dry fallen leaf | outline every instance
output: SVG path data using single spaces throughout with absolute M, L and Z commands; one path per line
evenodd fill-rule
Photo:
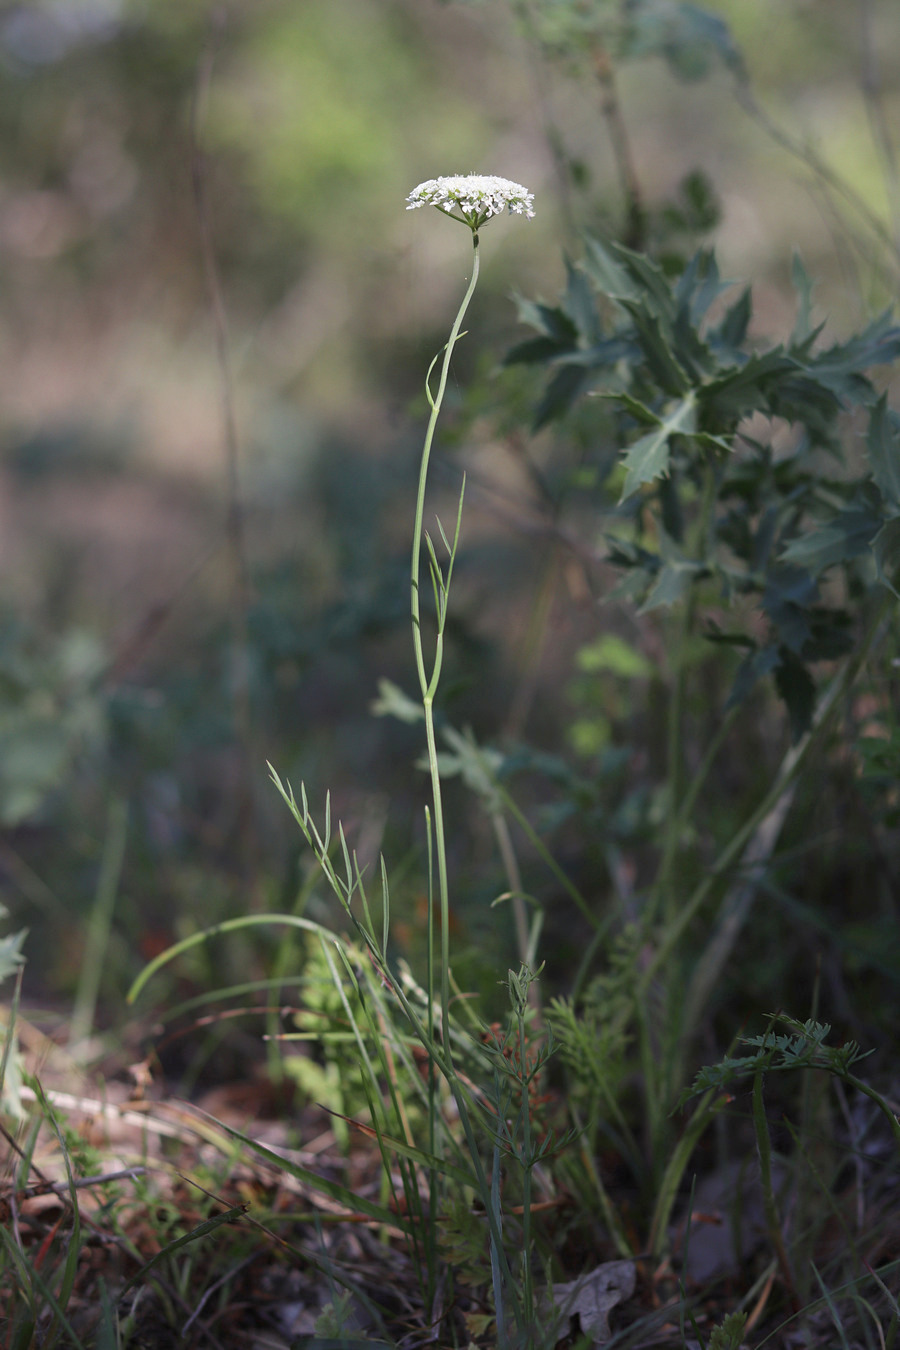
M 582 1334 L 589 1336 L 597 1346 L 609 1340 L 611 1335 L 608 1318 L 610 1310 L 633 1295 L 636 1281 L 635 1265 L 632 1261 L 618 1260 L 604 1263 L 588 1273 L 569 1283 L 553 1285 L 545 1297 L 547 1314 L 556 1313 L 562 1335 L 568 1332 L 571 1317 L 578 1316 Z

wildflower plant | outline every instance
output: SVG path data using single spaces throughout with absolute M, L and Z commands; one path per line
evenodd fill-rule
M 428 204 L 470 228 L 473 248 L 472 273 L 447 341 L 426 372 L 426 391 L 430 412 L 423 443 L 414 518 L 410 576 L 410 613 L 421 706 L 411 705 L 424 720 L 432 803 L 426 810 L 429 899 L 436 865 L 440 923 L 440 991 L 435 991 L 433 906 L 429 904 L 427 982 L 422 990 L 405 968 L 396 973 L 388 957 L 390 897 L 387 867 L 381 859 L 381 923 L 367 888 L 367 880 L 339 822 L 334 833 L 328 797 L 321 826 L 314 820 L 303 783 L 298 797 L 270 765 L 273 782 L 291 811 L 359 941 L 349 943 L 299 915 L 267 914 L 244 916 L 192 935 L 153 960 L 130 991 L 132 1000 L 157 968 L 188 948 L 219 933 L 252 925 L 279 923 L 317 937 L 358 1056 L 358 1072 L 383 1160 L 387 1182 L 395 1191 L 393 1158 L 404 1196 L 394 1193 L 395 1209 L 366 1204 L 367 1214 L 395 1226 L 399 1204 L 409 1216 L 406 1230 L 428 1307 L 434 1306 L 438 1288 L 439 1217 L 454 1189 L 474 1192 L 486 1217 L 487 1266 L 491 1275 L 498 1346 L 534 1344 L 536 1296 L 531 1277 L 528 1218 L 531 1172 L 561 1144 L 548 1136 L 535 1146 L 529 1119 L 529 1086 L 550 1051 L 549 1042 L 526 1071 L 526 1004 L 533 975 L 525 966 L 509 979 L 510 999 L 521 1063 L 520 1104 L 506 1124 L 514 1094 L 485 1041 L 484 1029 L 475 1016 L 457 1024 L 450 1019 L 449 882 L 434 704 L 442 670 L 450 585 L 460 537 L 464 481 L 451 539 L 438 519 L 436 527 L 447 556 L 443 562 L 424 524 L 429 461 L 452 358 L 479 275 L 479 229 L 504 210 L 529 218 L 534 215 L 532 194 L 520 184 L 493 176 L 469 175 L 433 179 L 419 185 L 408 197 L 408 210 Z M 525 1202 L 522 1245 L 509 1240 L 500 1182 L 502 1154 L 515 1165 Z M 414 1143 L 408 1109 L 396 1078 L 400 1069 L 411 1097 L 423 1098 L 428 1136 L 425 1148 Z M 421 598 L 422 551 L 427 555 L 434 605 L 434 649 L 426 653 Z M 410 1035 L 424 1049 L 429 1070 L 424 1084 L 410 1054 Z M 334 1183 L 322 1183 L 332 1197 L 359 1208 L 360 1198 Z M 263 1145 L 235 1131 L 234 1135 L 270 1161 L 277 1159 Z M 460 1128 L 445 1124 L 444 1102 Z M 440 360 L 440 375 L 433 391 L 430 378 Z M 303 1181 L 318 1184 L 313 1174 L 301 1169 Z M 422 1182 L 428 1193 L 427 1209 L 421 1202 Z M 492 1169 L 487 1168 L 482 1154 L 491 1154 Z
M 437 612 L 437 634 L 430 674 L 426 666 L 422 638 L 420 600 L 420 569 L 423 534 L 423 518 L 428 469 L 435 428 L 440 414 L 454 347 L 461 334 L 462 324 L 477 283 L 480 269 L 479 230 L 492 217 L 504 211 L 533 218 L 533 195 L 520 184 L 495 176 L 469 175 L 442 177 L 423 182 L 409 194 L 407 210 L 430 204 L 446 215 L 467 225 L 472 234 L 473 260 L 471 278 L 446 343 L 436 394 L 431 393 L 430 378 L 440 353 L 431 364 L 426 380 L 426 393 L 431 411 L 424 441 L 420 467 L 412 548 L 411 579 L 411 613 L 416 665 L 424 711 L 434 814 L 434 827 L 441 921 L 441 979 L 442 1039 L 445 1051 L 449 1053 L 449 897 L 441 789 L 433 711 L 434 697 L 440 680 L 450 580 L 458 542 L 465 482 L 460 495 L 455 536 L 451 546 L 439 522 L 438 527 L 450 559 L 444 576 L 430 536 L 424 533 Z

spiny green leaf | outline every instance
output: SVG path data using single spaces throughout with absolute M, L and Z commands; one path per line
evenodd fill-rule
M 607 247 L 594 237 L 588 236 L 586 240 L 586 255 L 581 265 L 589 277 L 597 286 L 601 293 L 614 300 L 637 299 L 640 294 L 640 288 L 626 270 Z
M 542 334 L 563 346 L 576 346 L 578 334 L 572 319 L 559 307 L 553 307 L 521 297 L 516 297 L 519 321 L 532 327 Z
M 692 581 L 703 569 L 701 564 L 685 560 L 665 563 L 652 588 L 638 612 L 643 614 L 657 608 L 670 606 L 681 600 L 687 592 Z
M 832 566 L 859 556 L 867 552 L 881 523 L 872 511 L 858 509 L 840 512 L 830 523 L 792 540 L 781 553 L 779 560 L 797 564 L 813 575 L 817 575 Z
M 885 585 L 900 599 L 900 517 L 887 521 L 875 539 L 873 547 L 878 579 Z
M 654 430 L 642 437 L 629 448 L 623 462 L 627 471 L 620 501 L 624 501 L 643 484 L 651 482 L 667 473 L 669 464 L 669 439 L 676 434 L 689 435 L 694 431 L 696 415 L 696 396 L 691 390 L 662 420 L 643 408 L 644 413 L 655 418 L 657 424 Z
M 738 669 L 726 706 L 726 711 L 743 703 L 759 680 L 770 674 L 778 664 L 779 658 L 778 649 L 774 644 L 760 649 L 754 649 L 745 656 Z
M 868 374 L 874 366 L 893 363 L 900 355 L 900 328 L 893 326 L 891 312 L 887 311 L 860 333 L 819 353 L 805 365 L 807 372 L 844 404 L 874 402 L 874 392 Z
M 669 465 L 669 451 L 668 434 L 659 426 L 652 432 L 642 437 L 630 447 L 623 461 L 627 470 L 625 482 L 620 501 L 624 501 L 636 491 L 642 484 L 651 482 L 667 473 Z
M 778 347 L 761 355 L 752 355 L 744 362 L 725 371 L 716 379 L 705 384 L 700 392 L 700 399 L 703 405 L 712 409 L 716 415 L 736 417 L 767 404 L 769 391 L 786 375 L 800 369 L 796 361 Z
M 800 567 L 786 565 L 770 570 L 762 599 L 762 605 L 778 634 L 780 643 L 792 652 L 799 653 L 812 634 L 808 610 L 816 597 L 816 585 L 814 579 Z
M 544 336 L 527 340 L 513 347 L 506 355 L 502 364 L 508 366 L 519 364 L 546 364 L 571 350 L 571 343 L 560 343 L 557 339 Z
M 649 371 L 664 392 L 671 396 L 685 395 L 690 386 L 690 379 L 686 371 L 674 354 L 672 338 L 665 321 L 658 316 L 643 302 L 623 301 L 624 306 L 632 317 L 637 340 Z
M 752 315 L 752 291 L 748 285 L 736 301 L 729 307 L 719 325 L 709 333 L 709 340 L 713 347 L 722 347 L 731 352 L 736 352 L 745 341 L 749 322 Z
M 536 410 L 533 425 L 535 431 L 568 412 L 578 397 L 588 385 L 590 381 L 590 372 L 578 366 L 567 364 L 558 369 L 548 385 Z
M 578 333 L 590 344 L 598 343 L 602 339 L 603 329 L 597 311 L 593 295 L 584 271 L 575 265 L 566 257 L 567 286 L 563 301 L 563 309 L 574 325 Z
M 866 443 L 873 478 L 881 493 L 891 515 L 900 515 L 900 429 L 897 418 L 887 406 L 887 397 L 883 394 L 871 411 Z
M 647 405 L 626 391 L 607 393 L 602 396 L 613 400 L 638 421 L 646 425 L 656 427 L 662 424 L 658 414 L 650 409 Z
M 731 286 L 731 282 L 725 282 L 721 280 L 714 252 L 709 249 L 700 249 L 691 258 L 674 288 L 674 296 L 677 307 L 678 320 L 690 320 L 695 326 L 699 325 L 712 303 Z
M 661 267 L 644 254 L 636 252 L 617 242 L 612 242 L 609 246 L 610 251 L 637 285 L 638 295 L 659 318 L 674 319 L 676 308 L 672 289 Z

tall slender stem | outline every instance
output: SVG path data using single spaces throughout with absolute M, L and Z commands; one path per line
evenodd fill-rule
M 463 320 L 477 283 L 480 266 L 477 231 L 473 231 L 473 266 L 470 281 L 452 328 L 444 353 L 437 393 L 432 397 L 428 381 L 425 385 L 431 411 L 423 446 L 420 468 L 411 561 L 411 615 L 416 664 L 424 710 L 429 768 L 431 777 L 434 822 L 434 834 L 441 922 L 441 1006 L 443 1051 L 448 1060 L 451 1055 L 449 1027 L 449 891 L 441 789 L 435 733 L 433 702 L 439 680 L 443 658 L 444 614 L 439 612 L 433 665 L 430 677 L 427 672 L 422 641 L 420 609 L 420 572 L 425 494 L 432 443 L 445 392 L 453 350 L 459 337 Z
M 673 920 L 680 908 L 676 885 L 677 873 L 676 864 L 688 816 L 679 806 L 685 794 L 685 770 L 684 755 L 689 645 L 692 639 L 697 606 L 697 591 L 695 585 L 690 591 L 682 611 L 674 644 L 674 679 L 668 711 L 667 750 L 667 813 L 662 855 L 648 910 L 651 921 L 659 917 L 660 909 L 666 924 Z M 715 499 L 715 475 L 711 465 L 707 464 L 704 473 L 703 491 L 698 517 L 691 532 L 690 555 L 700 561 L 705 555 Z

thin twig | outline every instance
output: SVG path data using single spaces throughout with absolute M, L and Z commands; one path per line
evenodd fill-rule
M 84 1189 L 124 1179 L 131 1179 L 146 1174 L 148 1169 L 142 1165 L 129 1168 L 83 1178 L 75 1178 L 70 1185 L 69 1181 L 42 1181 L 21 1189 L 17 1193 L 17 1199 L 21 1201 L 49 1194 L 65 1195 L 71 1188 Z
M 630 249 L 640 250 L 645 246 L 646 226 L 646 214 L 643 197 L 617 92 L 613 62 L 606 46 L 598 37 L 590 45 L 595 72 L 602 91 L 601 111 L 605 121 L 626 207 L 626 216 L 623 241 Z

